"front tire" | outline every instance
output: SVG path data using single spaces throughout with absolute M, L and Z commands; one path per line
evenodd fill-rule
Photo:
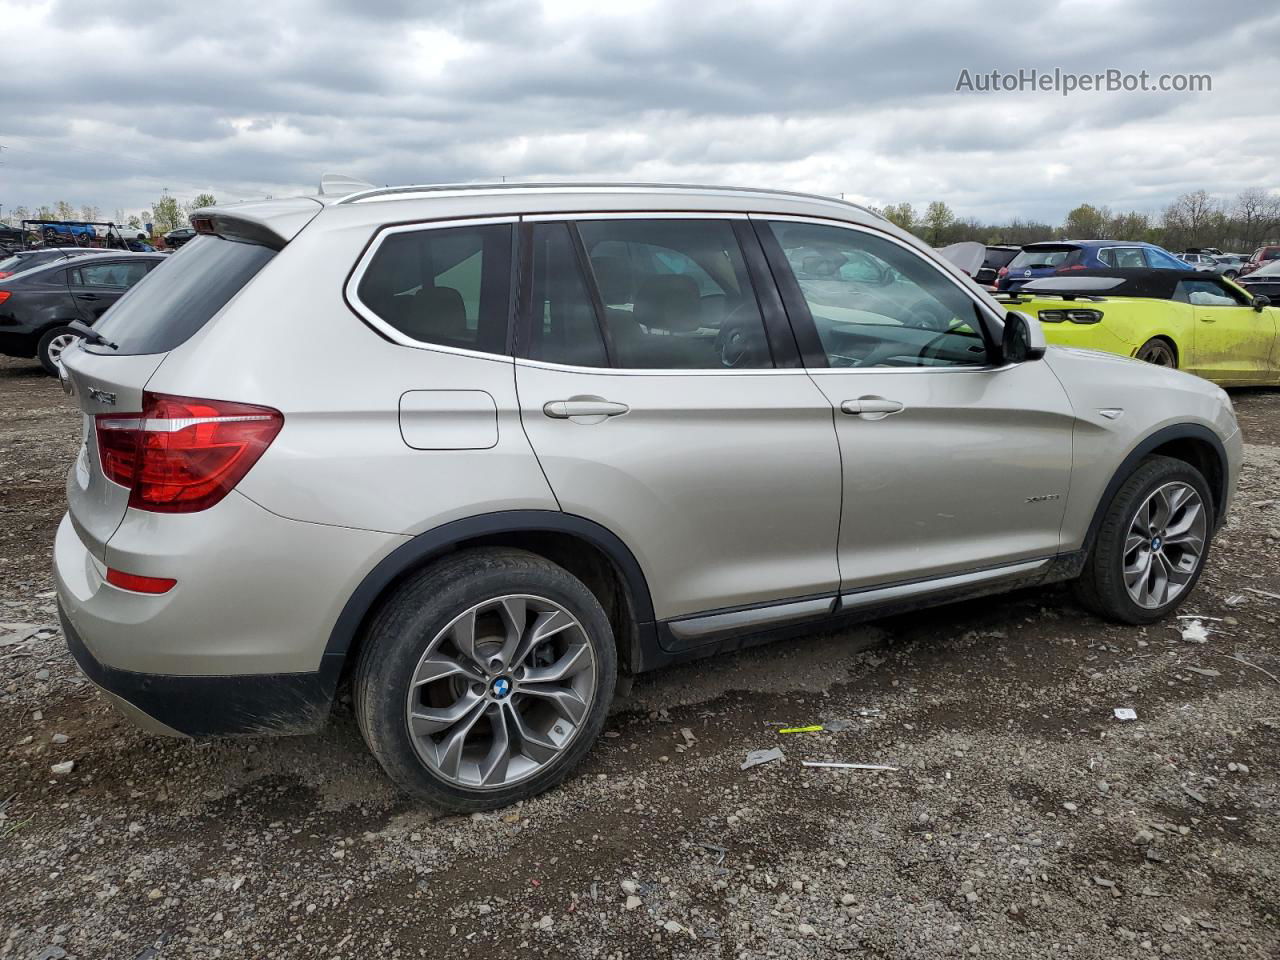
M 1205 477 L 1195 468 L 1180 460 L 1158 456 L 1146 459 L 1118 490 L 1106 510 L 1084 570 L 1074 585 L 1076 597 L 1090 611 L 1107 619 L 1130 624 L 1148 624 L 1168 616 L 1184 602 L 1196 585 L 1207 562 L 1214 523 L 1212 498 Z
M 67 326 L 59 326 L 46 331 L 38 341 L 36 354 L 37 358 L 47 373 L 51 376 L 58 377 L 58 369 L 61 356 L 65 349 L 83 337 Z
M 540 793 L 562 782 L 586 754 L 604 724 L 616 682 L 617 662 L 612 626 L 598 600 L 574 575 L 535 554 L 507 548 L 484 548 L 457 552 L 408 580 L 385 603 L 370 626 L 358 663 L 354 682 L 355 714 L 368 746 L 394 782 L 442 812 L 466 813 L 499 808 Z
M 1167 341 L 1161 338 L 1153 338 L 1145 343 L 1135 354 L 1136 359 L 1156 365 L 1176 369 L 1178 366 L 1176 354 L 1172 345 Z

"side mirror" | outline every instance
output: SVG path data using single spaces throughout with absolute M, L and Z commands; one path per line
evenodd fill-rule
M 1253 306 L 1256 312 L 1261 312 L 1266 307 L 1271 304 L 1270 298 L 1264 295 L 1256 295 L 1253 300 Z
M 1002 359 L 1004 363 L 1018 363 L 1039 359 L 1044 356 L 1047 344 L 1042 327 L 1038 321 L 1019 311 L 1010 311 L 1005 315 L 1001 347 Z

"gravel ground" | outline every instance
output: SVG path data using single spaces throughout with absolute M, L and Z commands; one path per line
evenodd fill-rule
M 0 847 L 0 958 L 343 957 L 912 957 L 1280 957 L 1280 568 L 1280 392 L 1248 392 L 1235 397 L 1249 443 L 1237 506 L 1186 614 L 1199 616 L 1207 639 L 1186 619 L 1139 629 L 1104 624 L 1082 613 L 1058 587 L 938 609 L 640 677 L 580 772 L 563 788 L 502 813 L 436 819 L 395 794 L 363 748 L 348 709 L 340 706 L 323 734 L 297 739 L 194 742 L 153 739 L 131 728 L 76 671 L 55 625 L 49 551 L 79 430 L 70 404 L 34 364 L 0 360 Z M 801 759 L 891 764 L 893 772 L 805 769 Z M 748 750 L 778 746 L 786 759 L 741 771 Z M 779 735 L 782 725 L 826 722 L 823 733 Z M 1134 708 L 1136 721 L 1117 721 L 1113 708 Z

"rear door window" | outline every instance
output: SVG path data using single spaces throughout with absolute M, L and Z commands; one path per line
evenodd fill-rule
M 471 226 L 413 229 L 389 233 L 382 241 L 359 279 L 356 294 L 360 304 L 394 332 L 418 342 L 494 354 L 506 354 L 510 311 L 512 224 L 482 224 Z
M 98 328 L 104 337 L 118 345 L 115 353 L 128 355 L 162 353 L 180 346 L 200 329 L 275 256 L 275 251 L 261 245 L 230 240 L 210 235 L 200 235 L 170 256 L 142 282 L 120 299 L 104 317 Z M 91 350 L 108 350 L 104 347 L 90 347 Z

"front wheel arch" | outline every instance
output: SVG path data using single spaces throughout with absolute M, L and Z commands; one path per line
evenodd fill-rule
M 1147 458 L 1154 456 L 1166 456 L 1189 463 L 1204 475 L 1209 486 L 1212 499 L 1214 531 L 1221 524 L 1226 500 L 1229 475 L 1226 449 L 1219 437 L 1209 428 L 1198 424 L 1189 423 L 1168 426 L 1149 435 L 1134 446 L 1116 470 L 1096 505 L 1084 546 L 1086 552 L 1091 551 L 1107 509 L 1117 492 Z

